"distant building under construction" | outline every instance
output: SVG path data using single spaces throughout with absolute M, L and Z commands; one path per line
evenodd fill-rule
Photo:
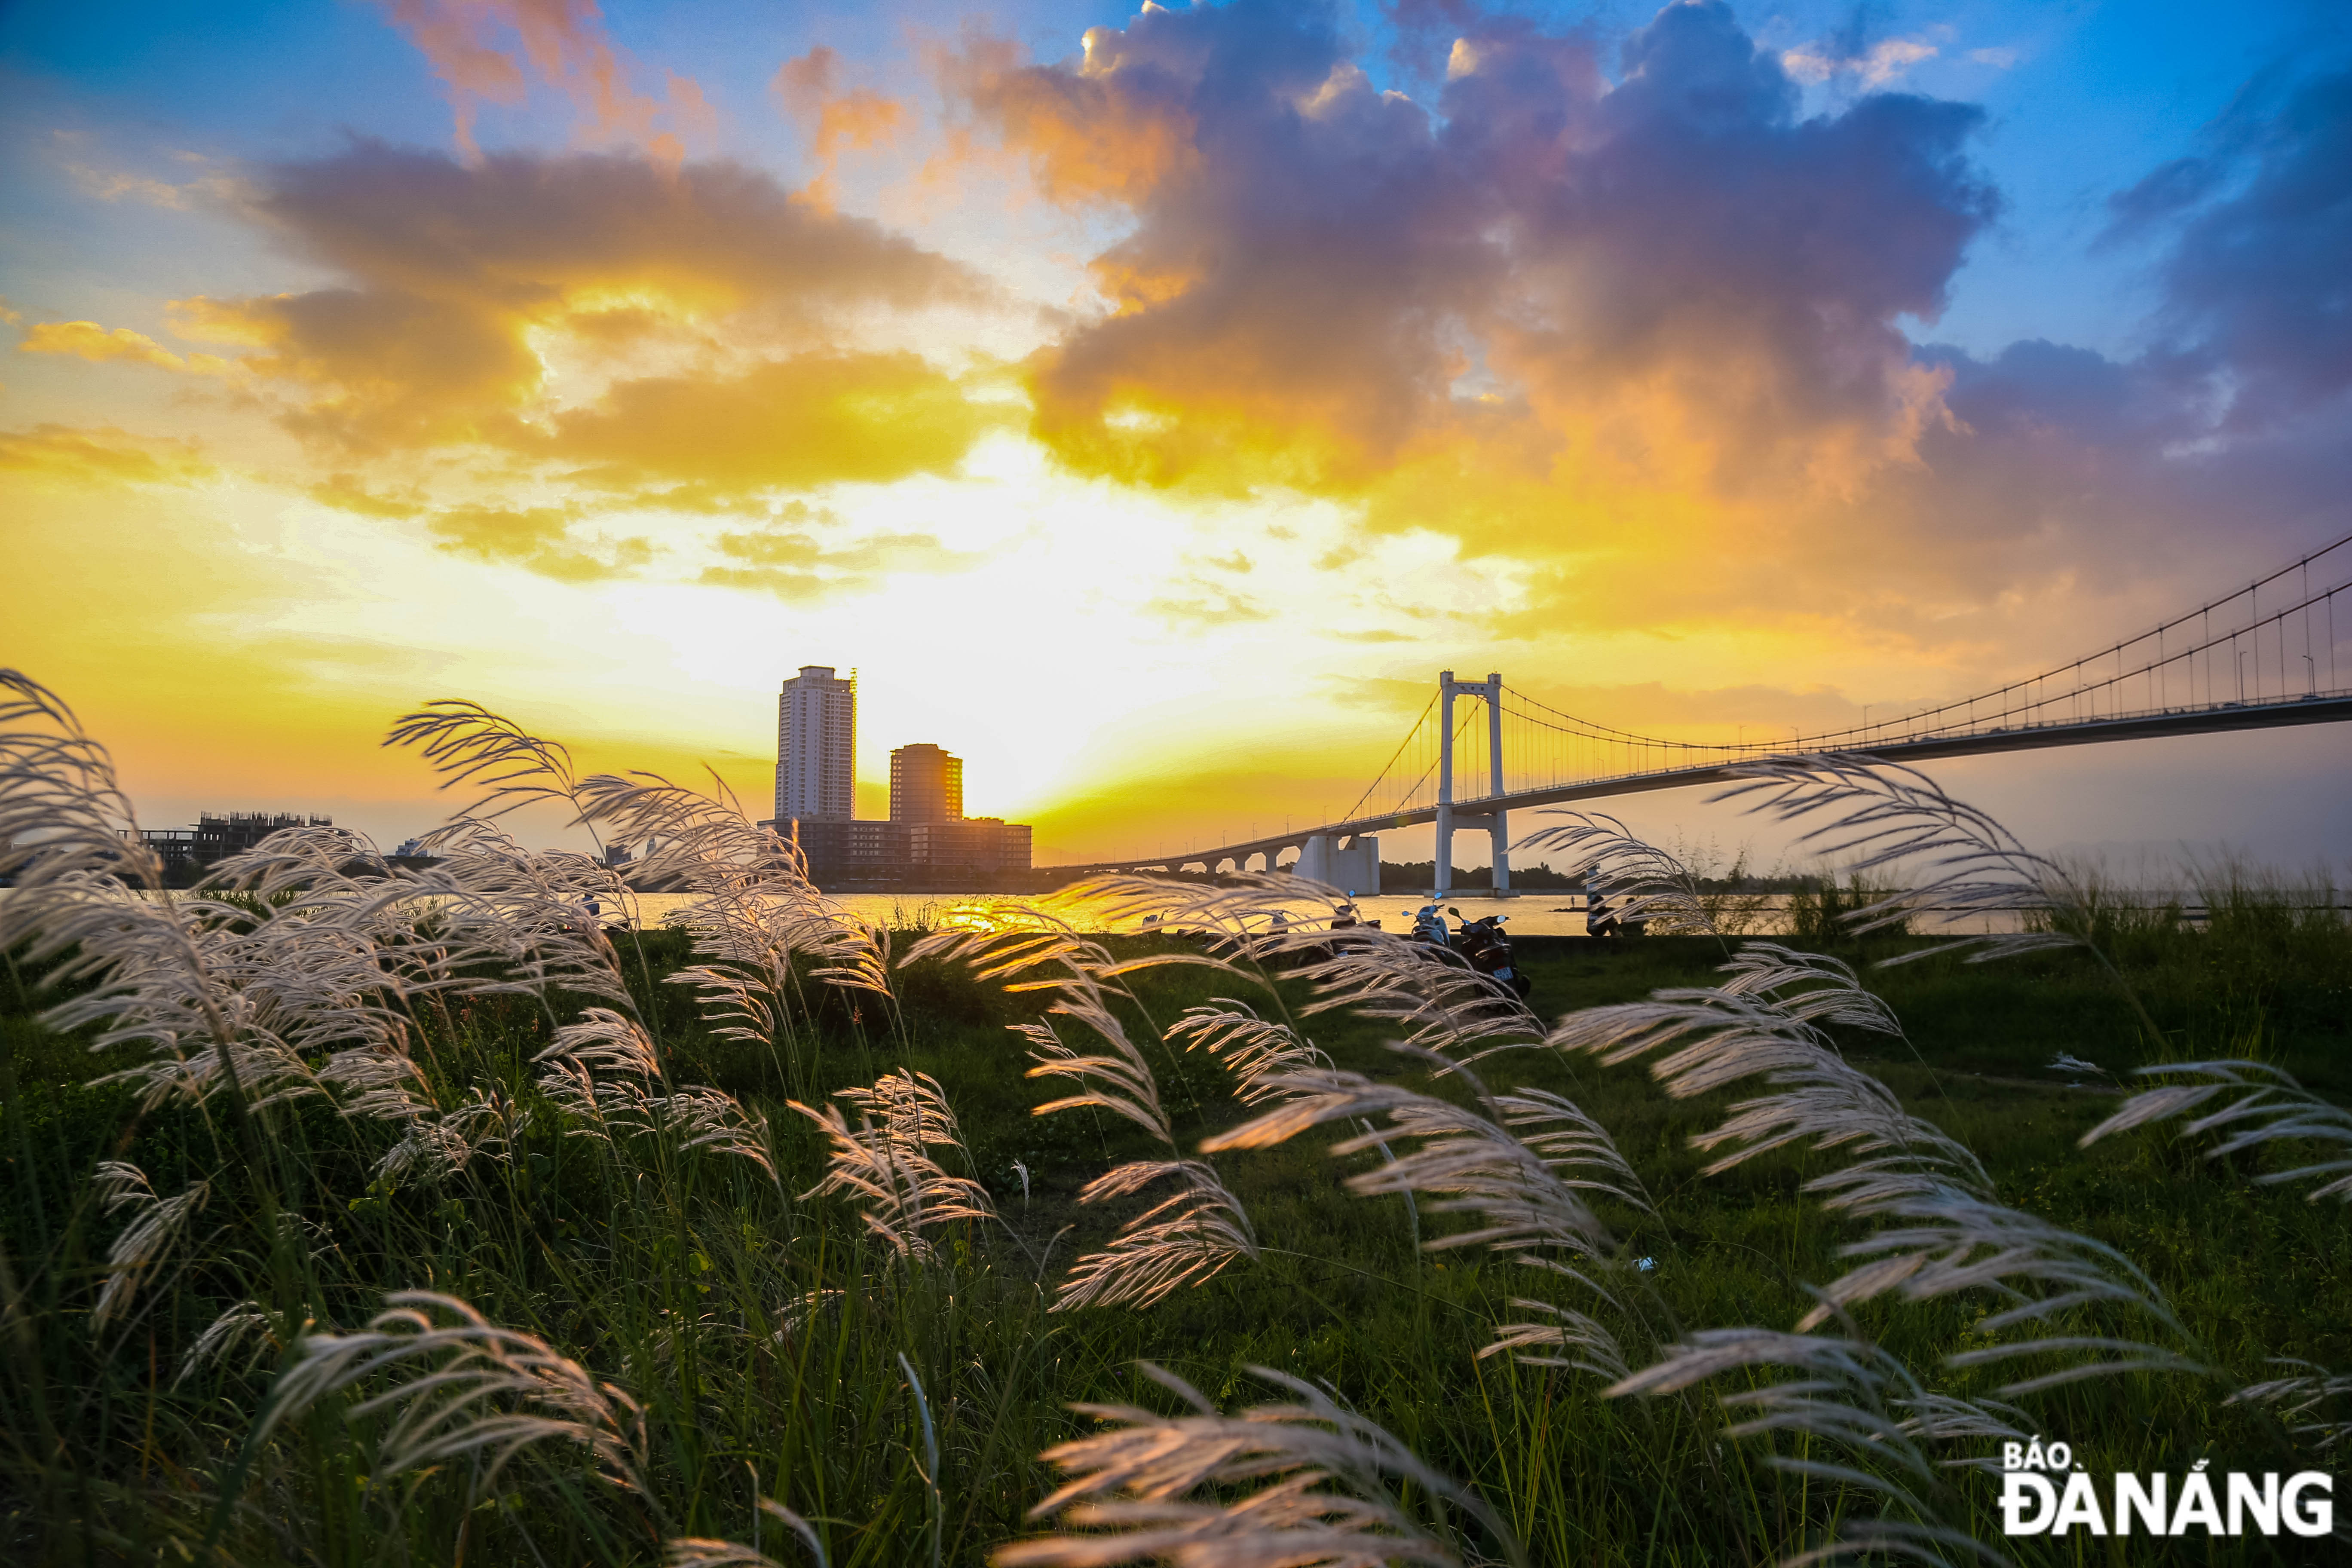
M 212 866 L 226 858 L 255 847 L 273 833 L 290 828 L 333 826 L 331 816 L 284 813 L 235 812 L 223 815 L 202 813 L 194 827 L 142 830 L 140 841 L 159 858 L 167 875 Z

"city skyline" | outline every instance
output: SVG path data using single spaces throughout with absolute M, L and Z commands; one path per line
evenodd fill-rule
M 1968 694 L 2104 644 L 2352 529 L 2352 353 L 2340 306 L 2352 191 L 2352 47 L 2327 5 L 1742 5 L 1006 4 L 980 16 L 918 0 L 860 13 L 423 0 L 334 7 L 101 5 L 0 19 L 7 222 L 0 250 L 0 571 L 14 586 L 5 661 L 55 687 L 116 752 L 149 826 L 258 802 L 326 814 L 394 843 L 448 811 L 414 755 L 377 745 L 393 717 L 435 697 L 474 698 L 573 748 L 585 767 L 718 776 L 745 802 L 786 805 L 762 730 L 780 647 L 828 651 L 866 690 L 826 814 L 886 815 L 891 746 L 931 735 L 982 781 L 989 811 L 1035 824 L 1040 863 L 1129 854 L 1342 813 L 1448 669 L 1484 671 L 1594 721 L 1702 742 L 1838 727 Z M 1956 763 L 1939 775 L 2047 847 L 2242 849 L 2273 861 L 2352 855 L 2351 741 L 2332 728 Z M 1746 830 L 1660 799 L 1646 820 L 1735 843 Z

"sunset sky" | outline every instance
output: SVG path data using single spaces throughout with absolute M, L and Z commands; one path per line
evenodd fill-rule
M 309 809 L 395 841 L 450 809 L 415 757 L 377 748 L 389 720 L 427 698 L 472 697 L 573 744 L 590 766 L 717 771 L 766 815 L 778 681 L 805 663 L 859 671 L 861 805 L 881 816 L 890 746 L 929 740 L 964 756 L 967 809 L 1035 823 L 1039 860 L 1086 858 L 1324 817 L 1354 799 L 1450 667 L 1605 722 L 1693 740 L 1843 723 L 1979 689 L 2113 641 L 2352 529 L 2352 30 L 2331 3 L 1591 4 L 784 5 L 414 0 L 141 5 L 0 5 L 0 658 L 58 689 L 113 747 L 149 826 L 213 809 Z M 2237 846 L 2269 860 L 2352 855 L 2352 737 L 2336 726 L 1969 761 L 1947 776 L 2053 847 Z

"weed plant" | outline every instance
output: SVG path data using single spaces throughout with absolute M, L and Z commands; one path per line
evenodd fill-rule
M 220 866 L 193 898 L 158 900 L 103 752 L 45 689 L 11 674 L 0 710 L 1 950 L 0 1556 L 54 1563 L 1725 1563 L 1871 1557 L 1934 1562 L 2146 1561 L 2145 1543 L 2002 1538 L 1985 1464 L 2004 1439 L 2061 1436 L 2104 1469 L 2305 1469 L 2342 1436 L 2352 1322 L 2343 1196 L 2348 935 L 2339 912 L 2240 872 L 2211 880 L 2205 921 L 2130 915 L 1917 777 L 1840 758 L 1780 759 L 1741 785 L 1762 808 L 1811 822 L 1858 876 L 1803 943 L 1738 942 L 1689 873 L 1608 818 L 1566 818 L 1546 837 L 1649 915 L 1652 938 L 1528 949 L 1548 1024 L 1465 967 L 1392 936 L 1269 917 L 1330 890 L 1274 878 L 1231 889 L 1117 878 L 1089 891 L 1112 914 L 1152 910 L 1206 938 L 1089 936 L 1031 910 L 861 926 L 824 902 L 786 847 L 719 801 L 651 778 L 574 778 L 563 751 L 467 704 L 435 705 L 394 731 L 481 797 L 438 836 L 439 868 L 394 867 L 352 834 L 300 828 Z M 646 873 L 698 895 L 673 928 L 608 931 L 585 911 L 630 900 L 598 859 L 522 848 L 497 826 L 504 809 L 552 798 L 596 832 L 660 846 Z M 1904 933 L 1917 909 L 1958 901 L 2015 914 L 2014 930 L 1955 944 Z M 2255 1538 L 2164 1544 L 2188 1562 L 2299 1561 L 2340 1543 Z

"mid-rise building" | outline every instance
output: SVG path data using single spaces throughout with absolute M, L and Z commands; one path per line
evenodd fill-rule
M 914 824 L 956 823 L 963 818 L 961 760 L 933 743 L 914 743 L 891 751 L 889 821 Z
M 783 683 L 779 702 L 775 821 L 849 820 L 855 812 L 856 677 L 837 679 L 834 667 L 809 666 Z

